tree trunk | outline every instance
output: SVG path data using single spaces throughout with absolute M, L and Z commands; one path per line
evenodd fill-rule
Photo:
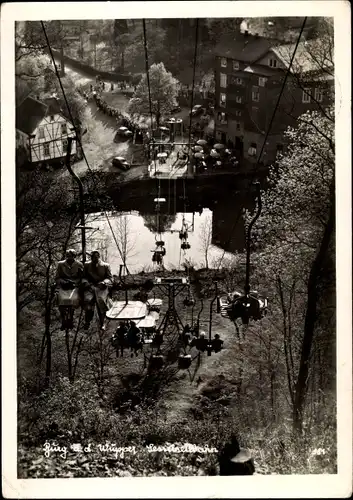
M 331 194 L 331 205 L 328 219 L 318 252 L 311 266 L 307 288 L 307 307 L 304 328 L 304 334 L 302 343 L 300 364 L 297 381 L 295 387 L 295 391 L 293 411 L 293 427 L 295 431 L 302 432 L 303 412 L 308 385 L 309 364 L 311 353 L 317 316 L 318 292 L 318 288 L 320 272 L 327 253 L 329 249 L 331 238 L 334 232 L 335 216 L 335 205 L 334 194 Z
M 160 122 L 161 114 L 160 112 L 156 112 L 156 127 L 159 128 Z
M 121 72 L 124 73 L 125 69 L 125 48 L 123 48 L 121 52 Z
M 50 327 L 51 319 L 51 314 L 52 304 L 54 296 L 54 289 L 51 285 L 51 277 L 50 273 L 52 262 L 52 258 L 50 250 L 49 253 L 49 262 L 46 271 L 46 286 L 45 309 L 45 333 L 44 333 L 46 341 L 46 361 L 45 380 L 45 384 L 48 388 L 49 385 L 51 372 L 51 358 L 52 354 L 51 337 Z

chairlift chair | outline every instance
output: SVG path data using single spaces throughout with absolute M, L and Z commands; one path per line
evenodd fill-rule
M 180 355 L 178 359 L 178 368 L 181 369 L 188 369 L 191 365 L 192 359 L 190 354 L 186 354 L 184 355 Z
M 157 331 L 154 335 L 152 339 L 152 347 L 156 347 L 159 349 L 163 342 L 163 335 L 159 332 Z
M 164 364 L 164 356 L 160 354 L 156 354 L 151 356 L 149 366 L 150 370 L 153 370 L 162 368 Z
M 195 305 L 195 300 L 191 297 L 185 297 L 184 302 L 183 300 L 183 305 L 186 307 L 190 307 Z

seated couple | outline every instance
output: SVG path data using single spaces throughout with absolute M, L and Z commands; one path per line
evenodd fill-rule
M 83 264 L 76 259 L 76 251 L 71 249 L 66 252 L 66 259 L 58 263 L 56 277 L 56 282 L 58 289 L 58 304 L 62 320 L 62 325 L 61 330 L 69 329 L 73 329 L 73 315 L 67 320 L 67 308 L 77 309 L 81 305 L 85 312 L 85 322 L 84 329 L 87 330 L 94 316 L 94 308 L 96 304 L 101 326 L 104 329 L 104 320 L 106 311 L 110 308 L 109 288 L 113 285 L 113 280 L 110 265 L 101 260 L 99 251 L 93 251 L 91 254 L 91 261 Z

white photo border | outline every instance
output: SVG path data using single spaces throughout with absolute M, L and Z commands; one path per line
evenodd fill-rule
M 1 9 L 1 147 L 2 281 L 2 460 L 3 497 L 8 498 L 255 498 L 345 498 L 352 494 L 352 335 L 351 294 L 352 290 L 351 267 L 351 90 L 350 2 L 341 0 L 331 1 L 303 1 L 232 1 L 98 2 L 52 2 L 4 3 Z M 243 17 L 279 16 L 317 16 L 334 17 L 335 43 L 336 127 L 336 213 L 337 341 L 337 403 L 338 473 L 334 475 L 307 475 L 231 477 L 105 478 L 71 479 L 17 479 L 16 327 L 15 204 L 15 143 L 14 22 L 19 20 L 136 18 L 187 17 Z

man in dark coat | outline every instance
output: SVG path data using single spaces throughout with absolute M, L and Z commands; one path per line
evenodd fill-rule
M 114 337 L 115 343 L 114 343 L 116 350 L 116 356 L 119 357 L 119 349 L 121 357 L 123 357 L 123 352 L 126 345 L 126 337 L 128 330 L 128 328 L 125 322 L 120 322 L 119 326 L 116 331 L 114 335 Z
M 104 319 L 106 311 L 110 308 L 108 293 L 113 281 L 110 265 L 101 260 L 99 251 L 93 251 L 91 254 L 91 262 L 85 263 L 84 270 L 84 276 L 82 281 L 84 288 L 85 329 L 87 330 L 94 315 L 94 308 L 96 303 L 102 329 L 104 326 Z
M 215 353 L 220 352 L 223 347 L 223 340 L 220 339 L 220 335 L 218 334 L 217 333 L 214 337 L 214 338 L 212 341 L 212 347 Z

